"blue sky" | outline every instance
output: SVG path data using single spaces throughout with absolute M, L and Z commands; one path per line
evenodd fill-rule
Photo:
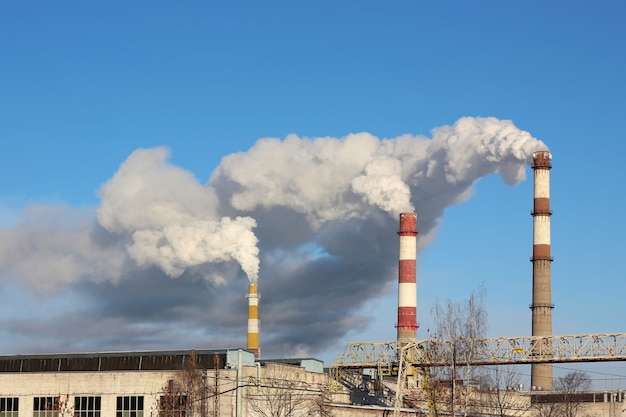
M 127 208 L 122 202 L 129 183 L 109 188 L 110 204 L 104 204 L 104 188 L 137 149 L 147 149 L 126 166 L 145 187 L 184 200 L 200 186 L 216 186 L 218 198 L 229 194 L 233 172 L 253 177 L 274 163 L 279 176 L 294 178 L 309 192 L 318 185 L 282 159 L 292 156 L 286 146 L 254 154 L 250 152 L 260 138 L 331 138 L 366 132 L 376 138 L 431 137 L 439 126 L 453 126 L 462 117 L 510 120 L 516 128 L 544 142 L 553 154 L 552 186 L 553 334 L 622 332 L 625 234 L 622 162 L 625 151 L 626 59 L 624 50 L 626 6 L 623 1 L 515 2 L 275 2 L 61 2 L 3 2 L 0 6 L 0 226 L 0 298 L 0 353 L 218 347 L 245 345 L 245 274 L 230 261 L 220 264 L 220 278 L 204 279 L 206 265 L 196 265 L 176 278 L 167 277 L 153 257 L 145 264 L 121 254 L 134 230 L 115 210 L 152 210 L 148 203 Z M 303 217 L 267 206 L 238 210 L 223 203 L 212 215 L 245 215 L 255 218 L 259 237 L 262 349 L 268 355 L 310 354 L 331 362 L 348 341 L 394 340 L 395 335 L 394 253 L 396 218 L 375 213 L 364 223 L 334 220 L 313 234 Z M 462 300 L 481 284 L 486 288 L 491 337 L 530 334 L 532 222 L 532 179 L 509 187 L 498 175 L 485 175 L 476 182 L 471 199 L 442 207 L 442 218 L 433 214 L 431 239 L 418 254 L 418 310 L 421 336 L 431 324 L 430 309 L 436 300 Z M 301 302 L 297 299 L 315 288 L 343 282 L 363 288 L 344 298 L 338 284 L 324 296 Z M 615 364 L 595 365 L 593 376 L 609 385 L 626 377 L 626 370 L 617 372 Z M 310 281 L 289 280 L 302 266 L 293 258 L 311 256 L 311 249 L 328 264 L 309 263 Z M 381 246 L 380 254 L 350 254 L 346 247 L 365 250 Z M 201 192 L 190 213 L 214 200 Z M 363 276 L 379 274 L 375 285 L 358 281 L 360 264 Z M 269 277 L 270 264 L 281 265 L 284 277 Z M 364 246 L 340 238 L 344 227 Z M 184 187 L 172 186 L 170 174 L 186 180 Z M 223 158 L 234 153 L 233 166 L 228 172 Z M 76 275 L 45 273 L 51 266 Z M 332 263 L 353 256 L 352 264 Z M 369 236 L 370 224 L 383 225 Z M 327 160 L 345 166 L 339 156 Z M 149 171 L 155 162 L 165 171 Z M 426 201 L 414 200 L 417 211 Z M 346 279 L 342 267 L 355 275 Z M 309 344 L 311 336 L 325 342 Z M 243 158 L 257 154 L 256 162 Z M 319 177 L 328 170 L 322 163 Z

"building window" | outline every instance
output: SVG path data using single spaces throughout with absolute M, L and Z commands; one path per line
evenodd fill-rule
M 160 397 L 160 417 L 186 417 L 187 411 L 187 395 L 167 395 Z
M 60 397 L 35 397 L 33 405 L 33 417 L 59 417 L 60 401 Z
M 143 417 L 144 405 L 144 396 L 121 396 L 117 398 L 116 417 Z
M 0 417 L 18 417 L 19 398 L 15 397 L 0 397 Z
M 74 413 L 74 417 L 101 417 L 101 396 L 76 396 L 75 399 Z

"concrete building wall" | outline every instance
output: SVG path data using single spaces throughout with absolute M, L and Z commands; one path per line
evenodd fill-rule
M 588 417 L 622 417 L 624 409 L 624 402 L 613 402 L 609 399 L 605 399 L 606 401 L 591 403 L 585 403 L 581 416 Z
M 115 416 L 117 400 L 117 396 L 144 396 L 144 416 L 158 416 L 159 400 L 168 381 L 177 377 L 177 373 L 169 371 L 141 371 L 117 372 L 72 372 L 50 373 L 0 373 L 0 397 L 19 398 L 19 417 L 33 417 L 34 397 L 60 397 L 61 402 L 66 402 L 71 410 L 74 405 L 74 398 L 78 396 L 101 396 L 101 417 Z M 220 395 L 220 416 L 234 416 L 234 408 L 235 394 Z M 236 370 L 220 370 L 219 383 L 222 391 L 235 387 L 236 379 Z M 213 370 L 209 370 L 207 377 L 207 383 L 209 390 L 216 379 Z M 206 406 L 212 411 L 213 401 L 209 401 Z
M 36 397 L 59 397 L 61 401 L 67 404 L 70 416 L 77 396 L 100 396 L 102 417 L 114 417 L 116 412 L 117 398 L 121 396 L 142 396 L 144 404 L 143 417 L 158 417 L 160 400 L 170 380 L 181 381 L 186 371 L 115 371 L 111 372 L 26 372 L 20 373 L 0 372 L 0 398 L 19 398 L 18 417 L 32 417 L 34 401 Z M 271 391 L 261 391 L 271 381 L 277 381 L 286 387 L 293 387 L 296 394 L 302 394 L 304 388 L 311 398 L 317 397 L 324 391 L 327 381 L 327 375 L 317 372 L 307 372 L 304 367 L 280 364 L 267 364 L 263 366 L 242 366 L 243 371 L 238 381 L 237 369 L 206 370 L 206 393 L 205 405 L 208 415 L 212 416 L 216 405 L 214 391 L 219 392 L 217 406 L 221 417 L 236 417 L 239 404 L 241 417 L 254 417 L 255 413 L 250 408 L 248 402 L 261 396 L 262 401 L 272 401 Z M 309 415 L 305 410 L 301 415 Z

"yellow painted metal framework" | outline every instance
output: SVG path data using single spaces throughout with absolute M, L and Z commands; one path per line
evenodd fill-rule
M 463 355 L 463 364 L 472 366 L 487 365 L 505 365 L 543 363 L 594 362 L 607 361 L 626 361 L 626 333 L 614 333 L 610 334 L 598 334 L 551 336 L 508 337 L 461 340 L 454 343 L 472 343 L 471 356 Z M 330 388 L 340 389 L 346 373 L 374 369 L 378 376 L 397 376 L 396 404 L 394 415 L 398 415 L 402 397 L 402 388 L 406 385 L 406 381 L 411 369 L 435 366 L 448 366 L 452 364 L 443 360 L 429 361 L 422 352 L 434 348 L 441 353 L 440 358 L 451 358 L 454 344 L 446 340 L 427 340 L 412 342 L 388 342 L 354 343 L 348 344 L 343 354 L 338 356 L 336 362 L 329 367 Z
M 615 333 L 613 334 L 599 334 L 552 336 L 505 337 L 495 338 L 475 339 L 471 342 L 478 349 L 472 349 L 475 355 L 469 359 L 469 365 L 521 364 L 530 363 L 592 362 L 597 361 L 626 361 L 626 333 Z M 370 368 L 393 369 L 399 360 L 398 352 L 403 346 L 408 350 L 415 350 L 411 356 L 415 358 L 414 366 L 447 366 L 446 362 L 426 363 L 420 352 L 420 348 L 429 345 L 439 345 L 438 350 L 443 353 L 452 348 L 452 342 L 444 340 L 427 340 L 418 342 L 388 342 L 354 343 L 348 344 L 343 354 L 338 356 L 336 362 L 330 368 Z M 468 360 L 464 355 L 464 361 Z

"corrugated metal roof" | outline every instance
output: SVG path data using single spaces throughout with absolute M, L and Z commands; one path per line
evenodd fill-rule
M 227 364 L 228 354 L 240 349 L 226 349 L 157 351 L 115 352 L 52 354 L 22 355 L 10 355 L 0 356 L 0 372 L 12 373 L 27 372 L 70 372 L 89 371 L 93 372 L 106 371 L 182 370 L 190 362 L 191 351 L 195 353 L 196 362 L 202 369 L 214 369 L 218 358 L 219 368 L 224 368 Z M 248 352 L 244 348 L 240 350 Z

